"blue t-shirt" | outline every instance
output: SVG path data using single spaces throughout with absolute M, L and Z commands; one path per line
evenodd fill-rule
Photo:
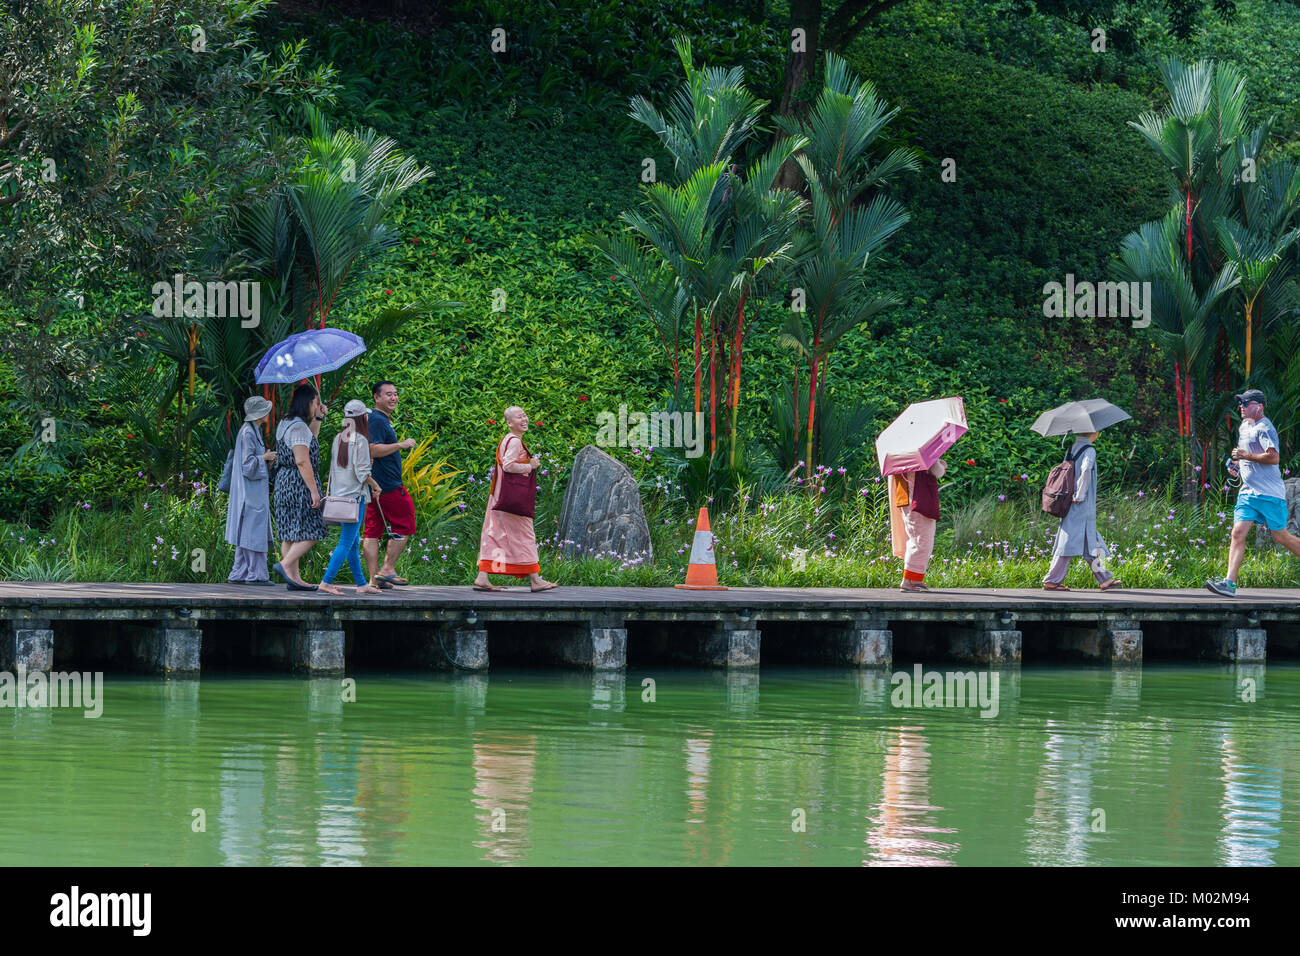
M 1241 459 L 1238 463 L 1241 477 L 1240 495 L 1254 494 L 1286 499 L 1286 491 L 1279 465 L 1266 465 Z M 1269 419 L 1265 417 L 1256 422 L 1244 418 L 1239 429 L 1238 447 L 1257 454 L 1271 448 L 1280 450 L 1280 441 L 1277 431 Z
M 400 450 L 395 450 L 392 454 L 373 459 L 371 477 L 380 485 L 381 493 L 386 493 L 402 486 L 402 458 Z M 397 444 L 398 438 L 387 415 L 377 410 L 370 412 L 368 422 L 371 444 Z

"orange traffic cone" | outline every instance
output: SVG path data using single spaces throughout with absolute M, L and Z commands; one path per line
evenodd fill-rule
M 675 585 L 676 588 L 706 590 L 727 590 L 718 583 L 714 550 L 714 537 L 711 532 L 707 508 L 702 507 L 699 513 L 693 541 L 685 583 Z

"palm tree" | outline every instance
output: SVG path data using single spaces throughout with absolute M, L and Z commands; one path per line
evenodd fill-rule
M 793 236 L 802 204 L 798 196 L 775 185 L 781 164 L 806 143 L 802 137 L 784 138 L 743 169 L 737 155 L 754 136 L 765 104 L 745 90 L 743 69 L 694 68 L 690 40 L 680 36 L 673 41 L 686 77 L 664 114 L 642 97 L 632 99 L 630 116 L 653 131 L 672 157 L 674 182 L 655 182 L 642 187 L 642 206 L 619 217 L 628 231 L 612 237 L 595 237 L 596 244 L 654 321 L 673 368 L 675 385 L 680 385 L 680 336 L 683 322 L 693 325 L 692 364 L 695 414 L 708 410 L 711 458 L 717 453 L 718 411 L 725 413 L 730 435 L 729 466 L 736 468 L 741 362 L 744 340 L 764 302 L 778 289 L 792 262 Z M 705 399 L 705 352 L 709 387 Z
M 1256 166 L 1252 176 L 1236 176 L 1233 215 L 1223 215 L 1215 220 L 1218 243 L 1225 256 L 1235 264 L 1242 278 L 1241 297 L 1244 308 L 1244 370 L 1248 378 L 1252 371 L 1252 340 L 1257 327 L 1263 332 L 1290 309 L 1293 299 L 1286 287 L 1294 266 L 1294 257 L 1286 255 L 1300 234 L 1296 224 L 1300 217 L 1300 168 L 1288 161 L 1276 161 L 1264 166 Z M 1263 146 L 1270 125 L 1266 124 L 1242 140 L 1242 153 L 1253 161 Z
M 1193 219 L 1201 192 L 1210 176 L 1220 171 L 1223 159 L 1241 135 L 1246 111 L 1245 81 L 1242 73 L 1230 64 L 1216 64 L 1212 61 L 1198 61 L 1188 66 L 1172 56 L 1158 60 L 1159 71 L 1170 98 L 1168 109 L 1157 112 L 1147 112 L 1128 124 L 1137 130 L 1169 168 L 1183 197 L 1186 260 L 1190 263 L 1195 259 Z
M 153 332 L 149 346 L 177 362 L 177 418 L 183 421 L 184 383 L 193 397 L 195 378 L 203 380 L 225 418 L 227 443 L 245 398 L 255 389 L 254 369 L 266 350 L 293 332 L 323 327 L 346 297 L 362 289 L 369 267 L 400 244 L 400 235 L 390 221 L 396 203 L 405 191 L 430 176 L 430 170 L 402 154 L 393 140 L 369 130 L 358 132 L 330 131 L 320 113 L 309 109 L 311 135 L 305 139 L 305 157 L 296 179 L 242 212 L 233 234 L 234 251 L 222 272 L 260 283 L 260 323 L 249 329 L 227 318 L 203 315 L 181 324 L 169 319 L 145 319 L 142 324 Z M 388 307 L 346 324 L 374 349 L 405 322 L 434 309 L 457 308 L 462 303 L 439 300 L 404 308 Z M 317 388 L 332 402 L 351 370 L 347 367 L 317 378 Z M 263 391 L 275 402 L 276 390 L 268 385 Z
M 1153 330 L 1160 345 L 1174 363 L 1179 417 L 1179 432 L 1186 442 L 1182 463 L 1185 496 L 1193 500 L 1200 495 L 1191 464 L 1196 427 L 1197 381 L 1203 381 L 1212 353 L 1213 334 L 1217 327 L 1216 314 L 1226 294 L 1239 285 L 1240 279 L 1232 262 L 1226 262 L 1205 290 L 1198 289 L 1188 263 L 1181 257 L 1184 219 L 1181 206 L 1177 205 L 1161 220 L 1146 223 L 1123 240 L 1119 275 L 1129 281 L 1150 283 L 1148 300 Z
M 777 118 L 786 133 L 807 136 L 807 144 L 796 159 L 811 196 L 811 220 L 801 234 L 800 256 L 793 281 L 796 288 L 803 290 L 808 325 L 800 312 L 791 311 L 781 340 L 803 357 L 808 369 L 805 465 L 810 476 L 815 464 L 814 446 L 817 400 L 821 392 L 819 375 L 834 348 L 845 335 L 899 300 L 890 293 L 874 294 L 869 289 L 868 269 L 873 257 L 911 217 L 900 202 L 882 193 L 875 194 L 865 206 L 858 204 L 872 191 L 883 188 L 898 173 L 920 169 L 917 151 L 899 146 L 876 162 L 873 155 L 878 139 L 898 112 L 880 99 L 873 84 L 854 75 L 844 60 L 832 53 L 827 55 L 822 92 L 807 119 Z

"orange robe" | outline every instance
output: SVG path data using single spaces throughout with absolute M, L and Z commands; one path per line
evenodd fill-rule
M 497 447 L 497 467 L 494 472 L 480 540 L 479 569 L 490 574 L 505 574 L 521 577 L 541 573 L 533 519 L 493 509 L 500 497 L 500 475 L 502 470 L 514 473 L 528 473 L 531 469 L 528 463 L 530 458 L 519 437 L 510 432 Z

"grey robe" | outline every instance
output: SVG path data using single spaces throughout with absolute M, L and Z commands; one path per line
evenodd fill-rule
M 1072 504 L 1070 510 L 1062 520 L 1054 545 L 1052 555 L 1053 561 L 1065 556 L 1109 556 L 1109 548 L 1097 530 L 1097 502 L 1098 478 L 1095 449 L 1087 439 L 1080 437 L 1071 446 L 1069 454 L 1073 455 L 1081 448 L 1087 448 L 1074 462 L 1075 479 L 1077 484 L 1086 461 L 1090 466 L 1090 475 L 1087 489 L 1082 502 Z
M 270 532 L 269 485 L 267 464 L 261 456 L 267 451 L 259 429 L 245 422 L 237 434 L 234 451 L 225 535 L 227 543 L 256 552 L 269 552 Z

